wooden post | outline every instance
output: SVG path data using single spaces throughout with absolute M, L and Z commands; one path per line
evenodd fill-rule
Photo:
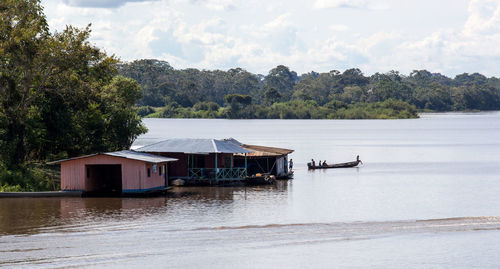
M 190 176 L 190 156 L 191 155 L 187 154 L 187 175 L 189 179 Z
M 245 153 L 245 177 L 249 176 L 248 175 L 247 168 L 247 153 Z
M 218 179 L 218 172 L 217 163 L 218 155 L 219 154 L 215 153 L 215 179 L 217 183 Z
M 230 165 L 230 171 L 229 173 L 231 178 L 235 178 L 235 171 L 233 169 L 233 154 L 232 152 L 230 159 L 231 164 Z
M 168 163 L 167 163 L 163 165 L 163 176 L 165 179 L 165 187 L 168 187 L 168 180 L 167 169 Z

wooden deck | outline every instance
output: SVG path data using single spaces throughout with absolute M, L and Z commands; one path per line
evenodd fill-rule
M 26 198 L 53 197 L 82 197 L 83 192 L 81 191 L 49 191 L 45 192 L 0 192 L 0 198 Z

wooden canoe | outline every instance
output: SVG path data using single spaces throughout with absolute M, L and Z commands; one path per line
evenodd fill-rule
M 344 163 L 332 164 L 324 166 L 317 166 L 319 165 L 312 166 L 312 164 L 310 163 L 306 164 L 308 165 L 308 169 L 320 169 L 339 168 L 344 168 L 355 167 L 362 161 L 357 160 L 357 161 L 348 162 Z

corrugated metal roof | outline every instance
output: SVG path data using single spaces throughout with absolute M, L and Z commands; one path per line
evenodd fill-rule
M 62 162 L 79 159 L 86 158 L 102 154 L 103 155 L 125 158 L 129 159 L 138 160 L 151 163 L 157 163 L 166 162 L 177 161 L 178 159 L 159 156 L 142 152 L 138 152 L 129 150 L 125 150 L 121 151 L 104 153 L 99 153 L 81 156 L 65 159 L 64 159 L 46 163 L 50 165 L 54 164 L 58 164 Z
M 290 154 L 294 152 L 294 150 L 282 148 L 264 146 L 244 144 L 240 142 L 233 138 L 227 138 L 223 140 L 229 142 L 230 142 L 248 150 L 254 151 L 246 156 L 279 156 L 286 155 Z
M 262 156 L 279 156 L 291 154 L 295 150 L 280 148 L 263 146 L 255 145 L 251 145 L 243 144 L 242 147 L 249 150 L 250 150 L 254 151 L 246 156 L 248 156 L 252 157 L 253 156 L 257 157 Z
M 252 151 L 245 149 L 234 143 L 229 141 L 212 139 L 169 139 L 149 145 L 136 149 L 136 151 L 147 152 L 154 152 L 158 153 L 163 152 L 175 152 L 193 154 L 222 153 L 251 153 Z
M 153 163 L 157 163 L 166 162 L 177 161 L 178 159 L 160 156 L 155 155 L 142 152 L 133 151 L 129 150 L 125 150 L 121 151 L 105 153 L 104 154 L 106 155 L 125 158 L 130 159 L 138 160 Z

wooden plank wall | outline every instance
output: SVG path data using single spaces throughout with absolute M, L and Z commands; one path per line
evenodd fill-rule
M 87 186 L 85 186 L 86 178 L 86 165 L 95 165 L 120 164 L 122 171 L 122 190 L 142 190 L 161 187 L 164 186 L 165 182 L 163 175 L 159 175 L 159 167 L 165 164 L 158 164 L 156 173 L 153 173 L 153 164 L 140 161 L 105 155 L 96 155 L 90 157 L 66 161 L 61 163 L 61 190 L 73 190 L 88 191 Z M 147 177 L 147 168 L 150 168 L 151 173 L 151 177 Z

